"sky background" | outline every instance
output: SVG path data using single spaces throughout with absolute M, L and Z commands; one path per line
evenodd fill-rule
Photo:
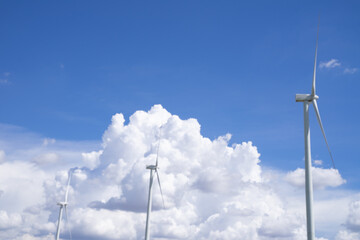
M 341 190 L 358 192 L 360 188 L 358 173 L 360 167 L 358 151 L 360 88 L 360 19 L 359 15 L 360 3 L 356 1 L 255 1 L 249 2 L 229 1 L 5 1 L 0 1 L 0 97 L 1 148 L 8 156 L 30 142 L 20 138 L 23 134 L 40 138 L 56 139 L 57 143 L 78 143 L 80 151 L 98 151 L 101 147 L 101 138 L 115 113 L 123 113 L 127 124 L 131 115 L 138 110 L 148 111 L 154 104 L 161 104 L 166 110 L 182 119 L 195 118 L 201 124 L 201 135 L 213 140 L 228 133 L 232 135 L 229 144 L 251 141 L 260 154 L 261 166 L 266 169 L 274 169 L 285 172 L 303 168 L 303 105 L 295 102 L 295 93 L 310 93 L 313 70 L 316 35 L 319 13 L 320 17 L 317 82 L 318 105 L 329 144 L 333 154 L 336 166 L 346 183 L 339 187 Z M 312 154 L 313 159 L 322 160 L 324 168 L 331 168 L 331 161 L 312 108 L 310 114 Z

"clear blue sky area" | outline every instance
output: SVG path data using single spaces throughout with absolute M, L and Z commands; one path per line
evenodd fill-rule
M 357 172 L 360 166 L 358 154 L 360 87 L 360 1 L 198 1 L 0 1 L 0 122 L 23 127 L 28 130 L 56 139 L 75 140 L 100 140 L 114 113 L 122 112 L 127 119 L 135 110 L 148 110 L 153 104 L 162 104 L 168 111 L 185 119 L 191 117 L 198 119 L 202 127 L 202 134 L 212 139 L 230 132 L 233 136 L 231 142 L 253 141 L 262 155 L 263 165 L 288 170 L 303 166 L 303 105 L 295 102 L 295 93 L 310 93 L 313 69 L 318 16 L 320 12 L 317 88 L 319 97 L 318 104 L 329 143 L 334 155 L 336 165 L 348 183 L 345 187 L 360 187 Z M 324 160 L 324 167 L 331 167 L 331 162 L 313 111 L 311 111 L 312 147 L 313 158 Z M 339 65 L 319 68 L 319 64 L 328 62 L 334 58 Z

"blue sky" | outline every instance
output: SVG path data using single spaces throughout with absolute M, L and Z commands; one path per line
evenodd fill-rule
M 342 188 L 359 189 L 358 170 L 360 166 L 358 151 L 359 122 L 360 52 L 359 14 L 360 3 L 356 1 L 254 1 L 250 2 L 230 1 L 26 1 L 0 1 L 0 123 L 18 126 L 45 137 L 71 141 L 98 141 L 109 124 L 113 114 L 122 112 L 126 119 L 137 110 L 148 110 L 155 104 L 160 104 L 170 112 L 179 116 L 183 119 L 196 118 L 201 125 L 202 135 L 214 139 L 227 133 L 232 133 L 232 142 L 252 141 L 260 153 L 263 166 L 288 170 L 303 166 L 303 105 L 295 102 L 295 93 L 310 93 L 318 16 L 320 12 L 317 84 L 318 104 L 327 137 L 338 169 L 347 182 Z M 311 111 L 312 158 L 323 160 L 325 167 L 331 167 L 331 162 L 313 111 Z M 319 64 L 328 62 L 333 59 L 338 63 L 332 66 L 319 68 Z
M 184 118 L 193 117 L 198 119 L 202 126 L 202 133 L 211 138 L 230 132 L 235 142 L 252 140 L 260 150 L 264 164 L 288 167 L 298 166 L 303 151 L 302 124 L 302 106 L 294 102 L 294 94 L 310 92 L 318 13 L 321 15 L 318 62 L 338 59 L 342 65 L 337 69 L 318 69 L 318 90 L 320 111 L 337 166 L 350 174 L 358 158 L 355 150 L 359 133 L 358 90 L 360 73 L 344 74 L 344 68 L 359 68 L 359 47 L 360 35 L 356 29 L 360 22 L 358 15 L 359 3 L 350 0 L 346 3 L 322 1 L 314 3 L 297 1 L 253 2 L 228 1 L 221 3 L 214 1 L 160 1 L 150 2 L 108 1 L 60 1 L 17 2 L 1 1 L 0 29 L 2 33 L 0 51 L 1 55 L 0 72 L 8 82 L 1 85 L 1 122 L 20 126 L 48 137 L 64 139 L 91 140 L 100 138 L 112 114 L 121 112 L 128 116 L 136 110 L 149 108 L 154 104 L 160 103 L 168 110 Z M 313 154 L 325 161 L 329 161 L 319 130 L 312 118 Z

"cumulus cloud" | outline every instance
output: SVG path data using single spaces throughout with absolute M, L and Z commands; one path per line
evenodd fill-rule
M 327 187 L 336 187 L 341 185 L 345 183 L 346 181 L 341 176 L 337 169 L 326 169 L 314 167 L 312 167 L 313 186 L 316 188 L 321 189 Z M 300 168 L 299 168 L 294 171 L 288 172 L 285 178 L 286 181 L 295 186 L 302 187 L 306 186 L 305 185 L 305 170 Z
M 22 219 L 20 215 L 16 213 L 10 215 L 5 211 L 0 210 L 0 229 L 2 230 L 18 226 L 22 223 Z
M 100 163 L 100 161 L 99 156 L 104 152 L 101 150 L 99 151 L 94 151 L 87 153 L 82 153 L 82 159 L 86 167 L 87 167 L 91 170 L 92 170 L 97 167 Z
M 358 200 L 352 202 L 349 207 L 349 213 L 348 218 L 346 224 L 347 228 L 351 230 L 356 232 L 360 232 L 360 201 Z
M 48 213 L 44 208 L 46 201 L 44 197 L 46 194 L 42 184 L 47 181 L 49 176 L 35 165 L 31 163 L 16 161 L 15 162 L 7 161 L 0 165 L 0 186 L 1 190 L 0 203 L 1 208 L 0 211 L 0 239 L 16 239 L 25 234 L 32 236 L 38 234 L 48 234 L 47 230 L 42 226 L 47 225 Z
M 0 205 L 6 206 L 7 210 L 12 212 L 20 209 L 24 210 L 27 206 L 34 205 L 44 202 L 42 196 L 44 194 L 43 189 L 41 185 L 46 178 L 45 173 L 34 165 L 34 164 L 22 162 L 6 162 L 0 165 L 0 187 L 3 193 L 0 199 Z
M 26 159 L 0 163 L 0 206 L 6 206 L 3 215 L 4 222 L 12 222 L 12 226 L 4 226 L 5 231 L 0 231 L 0 239 L 51 239 L 55 231 L 59 208 L 56 203 L 64 199 L 69 170 L 73 171 L 69 194 L 69 225 L 65 225 L 61 234 L 63 238 L 68 237 L 68 228 L 71 227 L 74 239 L 143 239 L 144 233 L 148 188 L 149 184 L 149 172 L 145 165 L 155 164 L 159 144 L 159 171 L 165 203 L 163 208 L 161 195 L 156 180 L 153 186 L 153 208 L 151 222 L 151 235 L 156 239 L 243 239 L 248 240 L 283 239 L 306 239 L 306 234 L 302 195 L 289 199 L 297 189 L 288 184 L 281 183 L 288 188 L 279 192 L 275 186 L 272 172 L 264 173 L 256 146 L 250 141 L 230 145 L 231 134 L 212 139 L 202 136 L 199 122 L 192 118 L 184 120 L 170 113 L 160 105 L 155 105 L 148 111 L 137 111 L 130 118 L 126 125 L 123 114 L 115 114 L 103 135 L 101 147 L 93 147 L 82 153 L 69 153 L 69 149 L 54 151 L 53 147 L 64 144 L 58 141 L 45 145 L 41 137 L 35 150 L 24 151 L 29 155 Z M 344 181 L 336 170 L 314 168 L 314 184 L 320 187 L 341 185 Z M 299 169 L 287 174 L 285 178 L 296 186 L 301 186 L 303 179 L 303 170 Z M 26 155 L 16 155 L 16 160 Z M 7 156 L 14 158 L 7 150 Z
M 320 62 L 319 66 L 320 70 L 322 68 L 326 68 L 328 69 L 337 67 L 341 66 L 341 62 L 340 64 L 339 60 L 335 59 L 332 59 L 326 62 Z

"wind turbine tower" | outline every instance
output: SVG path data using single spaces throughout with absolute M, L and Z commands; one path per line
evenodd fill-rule
M 149 190 L 148 197 L 147 214 L 146 221 L 145 236 L 145 240 L 149 240 L 150 238 L 150 219 L 152 203 L 152 187 L 153 185 L 154 171 L 156 174 L 160 190 L 161 195 L 162 197 L 163 205 L 165 208 L 164 200 L 162 192 L 158 170 L 158 159 L 160 143 L 160 138 L 157 150 L 156 164 L 154 165 L 149 165 L 145 168 L 150 170 L 150 177 Z
M 64 209 L 65 209 L 66 219 L 67 223 L 68 221 L 68 214 L 67 210 L 68 200 L 68 195 L 71 178 L 71 176 L 72 172 L 70 170 L 69 173 L 67 185 L 65 196 L 65 200 L 63 202 L 59 202 L 56 204 L 60 206 L 58 221 L 56 236 L 56 240 L 59 240 L 60 233 L 61 227 L 62 214 Z M 70 240 L 71 238 L 71 232 L 69 228 Z
M 314 69 L 313 76 L 312 89 L 311 94 L 296 94 L 296 102 L 303 102 L 304 110 L 304 127 L 305 149 L 305 171 L 306 205 L 307 233 L 307 240 L 315 240 L 315 231 L 313 215 L 313 189 L 311 169 L 311 151 L 310 138 L 309 115 L 309 105 L 313 104 L 317 119 L 319 124 L 327 146 L 334 168 L 335 168 L 334 162 L 326 137 L 320 116 L 317 104 L 317 99 L 319 98 L 316 94 L 315 84 L 316 82 L 316 69 L 317 51 L 318 45 L 319 25 L 318 25 L 316 45 L 315 54 Z

